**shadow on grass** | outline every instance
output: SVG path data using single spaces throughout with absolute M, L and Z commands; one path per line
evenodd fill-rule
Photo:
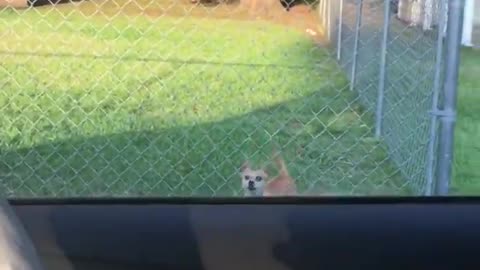
M 178 126 L 168 129 L 153 129 L 85 138 L 75 138 L 2 153 L 0 173 L 7 190 L 15 190 L 15 196 L 119 196 L 127 195 L 160 196 L 209 196 L 213 195 L 226 196 L 236 195 L 239 190 L 238 168 L 245 159 L 250 159 L 257 165 L 269 162 L 273 144 L 279 144 L 293 176 L 298 180 L 301 191 L 312 194 L 327 192 L 370 194 L 391 194 L 399 192 L 399 187 L 404 185 L 395 168 L 390 165 L 381 146 L 369 138 L 371 132 L 367 125 L 368 119 L 362 118 L 354 107 L 339 115 L 317 104 L 337 104 L 331 106 L 344 106 L 354 98 L 346 89 L 336 101 L 333 94 L 336 90 L 325 88 L 308 96 L 221 121 L 188 126 Z
M 269 162 L 272 144 L 280 145 L 292 175 L 298 180 L 300 191 L 310 194 L 334 193 L 345 194 L 397 194 L 404 191 L 405 183 L 388 160 L 384 148 L 371 138 L 372 112 L 361 108 L 354 93 L 347 90 L 347 82 L 332 60 L 307 39 L 294 36 L 283 42 L 277 41 L 273 47 L 266 38 L 264 51 L 245 59 L 251 61 L 280 63 L 282 67 L 267 65 L 250 66 L 212 63 L 207 68 L 179 63 L 167 65 L 142 62 L 142 67 L 134 69 L 132 62 L 112 63 L 104 59 L 89 60 L 81 58 L 49 57 L 52 69 L 38 74 L 32 72 L 26 85 L 6 84 L 4 114 L 3 123 L 10 125 L 4 129 L 0 161 L 0 178 L 10 194 L 19 197 L 42 196 L 186 196 L 239 195 L 239 182 L 238 169 L 246 158 L 258 165 Z M 9 68 L 13 71 L 10 80 L 21 81 L 26 68 L 16 64 L 20 57 L 16 57 Z M 43 59 L 36 63 L 29 56 L 28 67 L 34 71 L 44 64 Z M 71 82 L 79 79 L 70 75 L 76 71 L 83 80 L 75 87 Z M 53 59 L 60 62 L 62 69 L 55 70 Z M 102 78 L 94 77 L 95 72 L 106 73 Z M 287 63 L 295 65 L 297 70 L 285 67 Z M 115 69 L 105 70 L 110 64 L 115 64 Z M 173 49 L 165 46 L 164 51 Z M 14 96 L 20 91 L 22 96 Z
M 425 31 L 419 27 L 408 27 L 395 16 L 390 17 L 390 31 L 387 50 L 388 54 L 386 65 L 385 87 L 383 105 L 383 139 L 389 150 L 389 158 L 401 169 L 404 176 L 411 183 L 417 194 L 424 194 L 427 183 L 426 171 L 428 166 L 428 145 L 430 141 L 431 110 L 435 79 L 437 30 Z M 380 76 L 380 57 L 378 53 L 381 49 L 383 16 L 372 17 L 372 14 L 366 13 L 368 18 L 361 29 L 357 62 L 355 91 L 359 93 L 360 103 L 371 111 L 376 110 Z M 352 61 L 354 54 L 354 17 L 347 19 L 342 31 L 342 67 L 351 79 Z

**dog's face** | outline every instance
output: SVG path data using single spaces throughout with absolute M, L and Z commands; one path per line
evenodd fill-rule
M 246 162 L 240 167 L 240 172 L 242 184 L 242 188 L 246 196 L 262 196 L 266 180 L 268 175 L 264 169 L 255 170 L 251 168 L 248 162 Z

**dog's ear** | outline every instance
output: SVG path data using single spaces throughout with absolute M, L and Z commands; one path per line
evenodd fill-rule
M 240 172 L 244 172 L 248 167 L 249 169 L 250 164 L 249 166 L 249 161 L 245 161 L 241 166 L 240 168 Z

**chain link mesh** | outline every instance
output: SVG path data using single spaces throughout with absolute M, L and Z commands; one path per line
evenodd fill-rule
M 417 194 L 424 193 L 427 181 L 430 114 L 436 67 L 436 32 L 409 25 L 391 15 L 382 133 L 381 140 L 374 137 L 380 64 L 384 1 L 364 0 L 360 13 L 356 13 L 358 1 L 343 1 L 341 24 L 338 19 L 339 1 L 283 1 L 283 7 L 276 2 L 263 9 L 249 9 L 247 1 L 133 0 L 129 1 L 103 0 L 52 2 L 14 0 L 0 10 L 0 170 L 1 188 L 12 197 L 140 196 L 241 196 L 239 167 L 246 160 L 275 172 L 270 163 L 273 145 L 280 149 L 302 193 L 318 195 L 326 193 L 369 195 L 374 194 Z M 357 54 L 355 48 L 356 18 L 362 15 Z M 336 62 L 336 48 L 340 44 L 341 58 Z M 352 61 L 356 58 L 357 70 L 352 74 Z M 339 24 L 342 29 L 341 37 L 337 36 Z M 349 90 L 353 81 L 354 91 Z
M 396 165 L 405 181 L 416 193 L 423 194 L 432 187 L 432 176 L 427 176 L 434 171 L 435 147 L 429 152 L 429 144 L 436 139 L 436 132 L 432 132 L 432 118 L 431 113 L 433 99 L 439 99 L 434 94 L 440 87 L 442 65 L 438 61 L 443 52 L 437 54 L 438 50 L 443 50 L 439 46 L 439 25 L 445 25 L 445 18 L 440 18 L 446 14 L 439 11 L 446 2 L 425 0 L 415 1 L 389 1 L 390 17 L 385 17 L 385 1 L 377 0 L 363 1 L 345 1 L 345 14 L 351 13 L 355 14 L 344 19 L 340 47 L 342 55 L 341 64 L 348 74 L 352 69 L 354 56 L 356 21 L 360 18 L 358 54 L 357 59 L 357 72 L 351 73 L 350 80 L 355 76 L 354 87 L 359 96 L 359 100 L 373 115 L 378 109 L 378 102 L 383 102 L 383 109 L 381 113 L 382 133 L 381 140 L 386 146 L 389 159 Z M 379 78 L 381 67 L 380 56 L 385 19 L 388 19 L 388 36 L 386 48 L 385 78 Z M 383 101 L 378 101 L 379 81 L 383 79 L 385 84 Z M 354 12 L 361 7 L 361 13 Z

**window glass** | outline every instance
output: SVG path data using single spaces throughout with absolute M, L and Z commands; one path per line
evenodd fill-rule
M 445 160 L 448 143 L 455 139 L 442 133 L 439 109 L 445 104 L 443 91 L 447 1 L 321 0 L 134 0 L 128 1 L 106 0 L 0 0 L 0 190 L 9 197 L 121 197 L 224 196 L 435 195 L 440 186 L 448 186 L 451 193 L 474 193 L 480 189 L 475 183 L 480 146 L 473 137 L 478 135 L 480 87 L 478 76 L 480 52 L 467 49 L 463 52 L 457 126 L 454 152 L 455 162 Z M 474 4 L 472 36 L 478 46 L 479 5 Z

